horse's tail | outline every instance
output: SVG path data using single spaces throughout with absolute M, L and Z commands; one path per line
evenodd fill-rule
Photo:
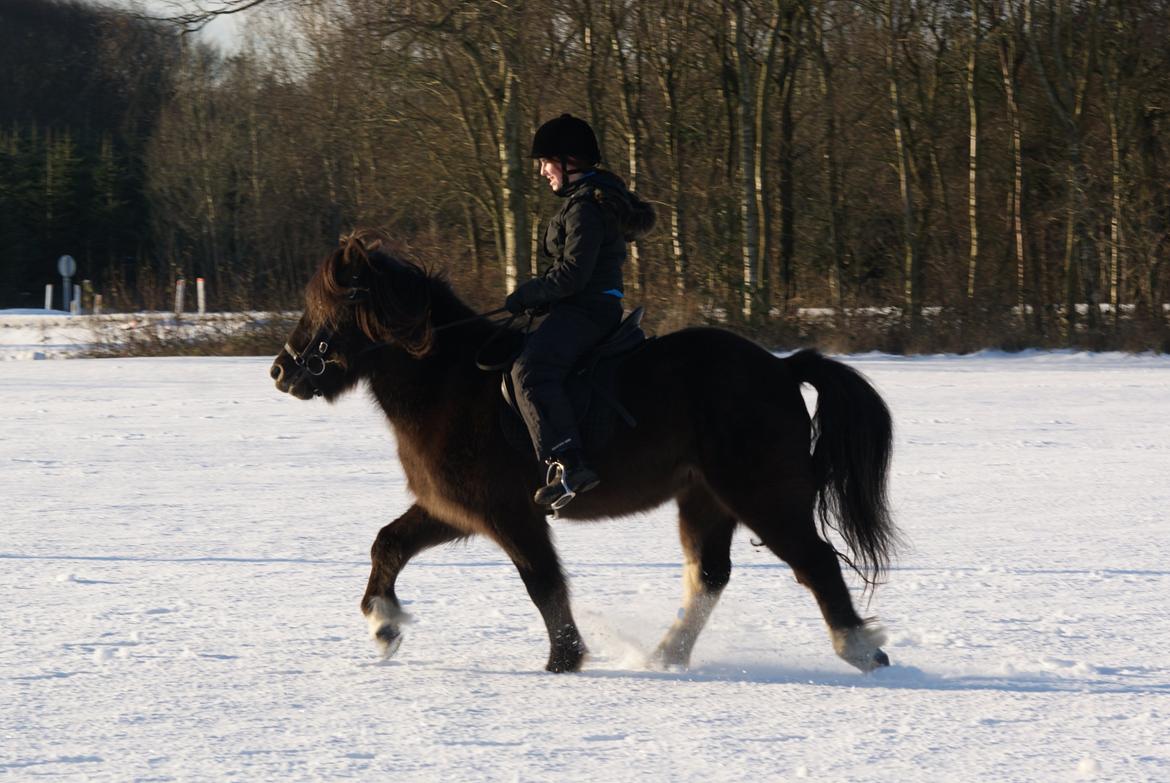
M 843 557 L 870 587 L 876 584 L 886 569 L 898 539 L 888 506 L 887 483 L 892 447 L 892 422 L 888 408 L 877 392 L 859 372 L 814 350 L 807 349 L 785 358 L 787 365 L 798 380 L 812 385 L 819 393 L 813 431 L 817 432 L 813 460 L 817 486 L 818 511 L 822 527 L 832 527 L 840 533 L 857 563 Z

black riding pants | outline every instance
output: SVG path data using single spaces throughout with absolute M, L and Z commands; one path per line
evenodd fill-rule
M 583 448 L 572 407 L 564 388 L 564 382 L 578 360 L 618 326 L 622 315 L 621 299 L 607 294 L 581 294 L 554 304 L 548 316 L 527 338 L 524 349 L 513 365 L 512 374 L 519 408 L 529 431 L 538 459 L 546 459 L 556 451 L 572 448 Z

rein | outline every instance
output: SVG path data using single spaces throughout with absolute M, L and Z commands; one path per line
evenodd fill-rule
M 432 327 L 432 332 L 438 332 L 473 322 L 481 318 L 487 318 L 507 312 L 507 307 L 501 307 L 490 311 L 473 315 L 456 321 L 441 325 Z M 499 323 L 505 323 L 509 325 L 518 317 L 514 315 L 505 321 Z
M 316 379 L 323 375 L 330 360 L 334 330 L 323 324 L 306 344 L 304 348 L 299 351 L 286 341 L 283 348 L 297 367 L 307 374 L 316 396 L 322 396 L 323 392 Z M 476 353 L 476 366 L 485 371 L 503 370 L 516 358 L 510 355 L 502 362 L 489 364 L 480 359 L 481 353 L 503 335 L 520 314 L 512 314 L 506 319 L 501 319 L 491 323 L 497 330 Z M 508 312 L 506 306 L 480 313 L 431 328 L 435 333 Z M 354 286 L 347 298 L 350 302 L 356 302 L 369 292 Z M 366 347 L 359 352 L 358 356 L 394 344 L 388 341 L 375 343 Z M 530 312 L 526 332 L 531 329 L 534 315 Z

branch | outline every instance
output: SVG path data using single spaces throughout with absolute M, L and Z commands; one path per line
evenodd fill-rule
M 205 8 L 198 4 L 195 11 L 186 11 L 170 14 L 164 14 L 140 12 L 132 14 L 132 17 L 146 21 L 168 23 L 181 27 L 183 34 L 195 33 L 203 29 L 216 18 L 240 13 L 267 3 L 278 4 L 288 0 L 219 0 L 219 8 Z M 177 11 L 184 6 L 176 0 L 170 0 L 166 4 Z

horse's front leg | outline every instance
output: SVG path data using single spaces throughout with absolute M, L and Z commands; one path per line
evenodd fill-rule
M 395 584 L 399 573 L 413 556 L 428 548 L 464 537 L 466 533 L 434 517 L 416 504 L 395 520 L 381 529 L 371 549 L 372 568 L 366 591 L 361 603 L 361 609 L 366 618 L 372 636 L 387 657 L 397 651 L 402 639 L 402 626 L 408 617 L 402 609 L 395 592 Z
M 550 652 L 546 667 L 551 672 L 575 671 L 580 668 L 587 650 L 571 614 L 567 584 L 549 534 L 549 528 L 543 516 L 534 516 L 527 512 L 507 517 L 507 523 L 494 525 L 493 536 L 515 564 L 531 598 L 541 614 L 546 626 L 550 641 Z

